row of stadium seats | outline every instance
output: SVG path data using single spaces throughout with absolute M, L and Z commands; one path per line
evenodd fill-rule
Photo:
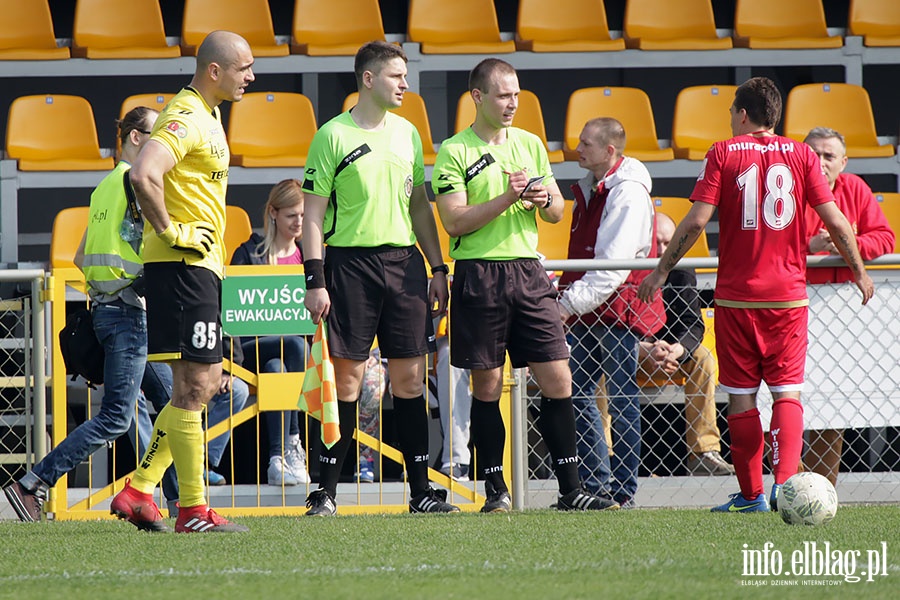
M 622 122 L 627 133 L 627 154 L 643 161 L 662 161 L 677 158 L 701 160 L 712 143 L 731 136 L 726 114 L 733 99 L 735 86 L 693 86 L 679 91 L 675 105 L 671 147 L 660 148 L 650 99 L 642 89 L 623 87 L 579 88 L 569 98 L 562 149 L 549 149 L 540 101 L 532 91 L 521 91 L 515 125 L 537 134 L 546 145 L 552 163 L 577 159 L 578 137 L 585 121 L 598 116 L 613 116 Z M 6 144 L 7 157 L 18 161 L 18 169 L 25 171 L 112 169 L 112 158 L 102 157 L 92 107 L 84 97 L 67 95 L 35 95 L 19 97 L 11 104 L 8 117 Z M 290 92 L 251 92 L 232 106 L 226 129 L 232 153 L 232 165 L 250 167 L 299 167 L 305 165 L 308 146 L 318 126 L 311 101 L 302 94 Z M 869 95 L 863 87 L 850 84 L 803 84 L 793 88 L 787 97 L 784 121 L 785 135 L 801 141 L 812 127 L 827 126 L 841 131 L 847 140 L 849 157 L 881 157 L 894 155 L 894 146 L 878 143 Z M 426 164 L 434 164 L 435 150 L 425 102 L 419 94 L 407 92 L 402 106 L 396 111 L 416 125 L 422 138 Z M 143 105 L 161 109 L 173 95 L 160 93 L 131 96 L 122 103 L 120 117 L 135 106 Z M 468 93 L 461 94 L 456 108 L 455 131 L 459 132 L 474 121 L 474 105 Z M 346 98 L 342 109 L 347 110 L 357 101 L 355 92 Z
M 630 48 L 646 50 L 723 50 L 735 47 L 772 49 L 789 48 L 837 48 L 844 44 L 842 37 L 828 35 L 822 0 L 736 0 L 734 37 L 718 38 L 711 0 L 627 0 L 622 38 L 611 38 L 603 0 L 555 0 L 550 10 L 545 0 L 519 0 L 516 40 L 502 40 L 493 0 L 410 0 L 406 39 L 420 44 L 424 54 L 508 53 L 518 50 L 537 52 L 580 52 L 615 51 Z M 0 59 L 14 60 L 83 58 L 170 58 L 194 55 L 201 40 L 210 30 L 225 29 L 240 33 L 250 42 L 255 56 L 285 56 L 291 53 L 315 56 L 353 55 L 360 44 L 373 39 L 386 39 L 378 0 L 295 0 L 290 43 L 278 44 L 267 0 L 185 0 L 180 47 L 167 45 L 159 0 L 77 0 L 71 48 L 57 46 L 48 0 L 0 0 Z M 849 34 L 862 35 L 866 46 L 900 46 L 900 5 L 894 0 L 851 0 L 848 18 Z

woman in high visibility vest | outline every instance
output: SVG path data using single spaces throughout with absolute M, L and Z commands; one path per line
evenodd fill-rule
M 147 359 L 147 333 L 144 301 L 139 281 L 143 270 L 141 255 L 143 222 L 129 179 L 130 165 L 148 139 L 158 114 L 150 108 L 139 107 L 129 111 L 117 126 L 122 149 L 119 163 L 92 192 L 88 225 L 75 256 L 75 264 L 84 271 L 92 306 L 93 328 L 105 351 L 104 370 L 104 394 L 99 413 L 74 430 L 30 471 L 18 481 L 3 489 L 20 520 L 32 522 L 41 520 L 42 508 L 50 487 L 94 452 L 126 432 L 133 418 Z M 158 514 L 153 521 L 157 530 L 168 529 Z

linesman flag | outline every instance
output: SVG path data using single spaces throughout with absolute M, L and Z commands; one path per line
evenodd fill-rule
M 299 409 L 320 421 L 322 442 L 327 448 L 331 448 L 340 438 L 338 404 L 333 363 L 328 350 L 326 329 L 324 319 L 318 323 L 310 353 L 307 360 L 306 369 L 298 405 Z

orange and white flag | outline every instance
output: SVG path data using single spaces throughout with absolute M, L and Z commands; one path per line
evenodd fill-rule
M 320 421 L 322 443 L 329 449 L 340 439 L 339 418 L 334 368 L 328 349 L 326 327 L 323 319 L 319 323 L 315 333 L 311 350 L 307 360 L 306 369 L 298 405 L 299 409 Z

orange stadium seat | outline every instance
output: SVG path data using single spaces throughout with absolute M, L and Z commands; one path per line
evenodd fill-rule
M 208 33 L 217 30 L 225 30 L 237 33 L 244 37 L 251 47 L 254 57 L 288 56 L 290 48 L 289 44 L 277 44 L 270 9 L 267 0 L 185 0 L 182 27 L 182 53 L 187 56 L 195 56 L 200 44 Z
M 402 105 L 392 111 L 413 123 L 419 133 L 422 142 L 424 161 L 425 165 L 433 165 L 436 157 L 433 139 L 426 107 L 424 100 L 421 95 L 408 91 L 404 95 L 404 99 Z M 353 92 L 346 97 L 344 101 L 342 111 L 346 111 L 355 106 L 358 100 L 358 92 Z
M 848 157 L 889 157 L 894 155 L 894 147 L 888 144 L 880 144 L 877 137 L 873 112 L 868 93 L 862 86 L 840 83 L 816 83 L 796 86 L 788 93 L 784 114 L 784 129 L 785 135 L 799 141 L 803 140 L 811 128 L 820 126 L 829 127 L 838 131 L 845 137 Z
M 420 43 L 422 54 L 494 54 L 515 52 L 515 41 L 505 41 L 501 39 L 496 11 L 492 0 L 455 0 L 451 2 L 444 0 L 410 0 L 408 23 L 408 41 Z
M 6 136 L 6 147 L 8 158 L 18 160 L 18 169 L 25 171 L 48 171 L 111 170 L 114 166 L 113 158 L 101 155 L 93 112 L 89 101 L 79 96 L 61 95 L 33 95 L 16 98 L 9 108 Z
M 824 9 L 821 0 L 737 0 L 735 11 L 734 38 L 735 47 L 762 49 L 840 48 L 843 44 L 842 36 L 830 36 L 827 31 Z
M 179 46 L 167 46 L 161 10 L 157 0 L 130 0 L 126 3 L 119 0 L 78 0 L 75 9 L 73 30 L 72 55 L 76 57 L 96 59 L 149 58 L 173 58 L 182 56 Z
M 893 253 L 900 253 L 900 193 L 875 193 L 875 197 L 895 234 L 895 245 Z
M 167 103 L 176 95 L 172 93 L 148 93 L 134 95 L 127 97 L 123 102 L 120 108 L 119 117 L 120 121 L 131 110 L 137 107 L 142 106 L 154 109 L 158 112 L 162 110 Z M 116 140 L 116 149 L 117 155 L 121 150 L 121 141 L 118 137 Z
M 310 142 L 317 129 L 316 119 L 311 101 L 303 94 L 288 92 L 253 92 L 244 94 L 243 101 L 232 104 L 228 127 L 228 135 L 232 165 L 248 167 L 299 167 L 305 165 Z
M 688 198 L 674 197 L 659 197 L 655 196 L 652 198 L 655 210 L 668 216 L 677 224 L 681 221 L 691 208 L 692 203 Z M 710 253 L 706 231 L 704 230 L 691 248 L 683 255 L 687 258 L 706 258 L 710 257 Z
M 625 7 L 624 24 L 624 38 L 628 48 L 647 50 L 712 50 L 732 48 L 732 38 L 721 38 L 717 36 L 711 0 L 680 0 L 676 3 L 669 0 L 628 0 Z
M 737 86 L 729 85 L 707 85 L 689 87 L 681 90 L 676 99 L 672 132 L 672 147 L 676 158 L 695 160 L 702 160 L 712 143 L 730 138 L 732 134 L 728 117 L 730 107 L 733 102 Z
M 660 161 L 671 160 L 675 157 L 672 148 L 660 148 L 657 136 L 655 122 L 649 98 L 642 89 L 628 87 L 596 87 L 578 89 L 572 93 L 569 99 L 565 122 L 564 143 L 565 156 L 569 160 L 577 160 L 578 156 L 576 150 L 580 134 L 585 123 L 589 120 L 600 116 L 614 117 L 622 123 L 626 133 L 626 145 L 625 154 L 642 161 Z
M 224 241 L 226 248 L 226 264 L 230 264 L 232 258 L 235 251 L 238 247 L 249 239 L 252 233 L 252 228 L 249 216 L 243 208 L 235 205 L 226 205 L 226 225 L 224 235 Z
M 521 90 L 518 98 L 519 104 L 513 121 L 513 125 L 537 135 L 543 142 L 551 163 L 564 162 L 564 156 L 562 150 L 550 150 L 548 144 L 542 109 L 538 98 L 533 92 L 526 90 Z M 458 133 L 472 124 L 475 118 L 475 106 L 470 92 L 464 92 L 458 100 L 455 124 L 455 132 Z
M 523 51 L 544 52 L 591 52 L 624 50 L 624 40 L 611 38 L 607 22 L 604 0 L 555 0 L 552 10 L 547 10 L 547 3 L 543 0 L 520 0 L 517 21 L 517 35 L 516 48 Z
M 574 202 L 566 199 L 562 219 L 559 223 L 551 224 L 537 216 L 538 240 L 537 251 L 549 260 L 566 260 L 568 256 L 568 250 Z
M 71 56 L 69 48 L 57 46 L 50 8 L 47 0 L 0 0 L 0 13 L 3 17 L 0 21 L 0 60 L 54 60 L 67 59 Z
M 64 209 L 58 212 L 54 219 L 52 227 L 50 250 L 50 268 L 75 268 L 74 259 L 77 249 L 86 230 L 89 216 L 89 206 L 79 206 Z
M 849 34 L 864 37 L 863 44 L 870 47 L 893 47 L 900 46 L 900 3 L 895 0 L 851 0 L 848 20 Z
M 385 34 L 378 0 L 296 0 L 294 10 L 291 53 L 315 56 L 353 56 L 364 43 L 375 40 L 385 41 Z

